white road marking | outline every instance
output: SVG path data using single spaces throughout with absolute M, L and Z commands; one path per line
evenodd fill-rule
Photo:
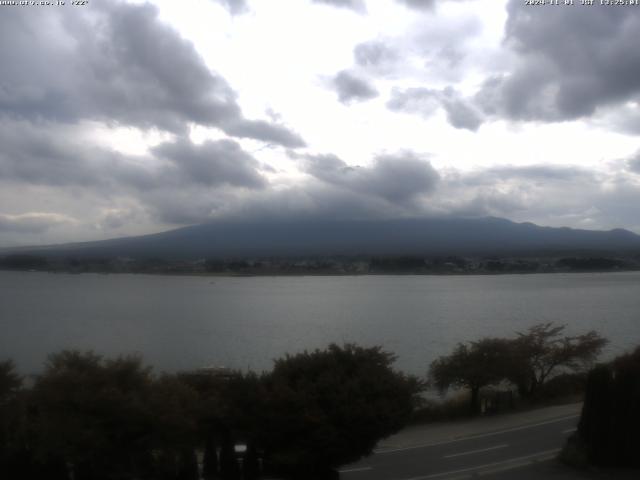
M 356 472 L 372 470 L 372 467 L 368 466 L 369 467 L 361 467 L 357 468 L 345 469 L 338 470 L 339 473 L 345 473 Z
M 545 459 L 549 456 L 553 456 L 561 450 L 559 449 L 554 449 L 535 453 L 530 455 L 518 457 L 498 462 L 495 462 L 462 469 L 416 477 L 412 477 L 406 480 L 425 480 L 470 472 L 478 472 L 478 470 L 499 467 L 496 471 L 501 470 L 505 470 L 529 464 L 529 460 L 538 460 Z
M 491 447 L 469 451 L 465 452 L 448 455 L 446 455 L 442 458 L 452 458 L 484 452 L 499 449 L 508 447 L 507 443 L 502 445 L 499 445 Z
M 488 433 L 472 435 L 453 439 L 445 441 L 421 444 L 405 447 L 381 450 L 376 450 L 373 452 L 377 455 L 400 452 L 405 451 L 429 447 L 459 442 L 468 440 L 488 437 L 510 432 L 523 430 L 549 424 L 560 422 L 574 418 L 578 418 L 580 414 L 573 415 L 557 418 L 552 420 L 505 429 Z
M 561 433 L 566 434 L 575 432 L 578 429 L 576 428 L 569 428 L 571 429 L 566 429 L 561 432 Z

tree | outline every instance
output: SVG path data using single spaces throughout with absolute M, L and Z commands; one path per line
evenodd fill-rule
M 581 335 L 573 336 L 562 336 L 565 325 L 556 326 L 551 322 L 534 325 L 525 333 L 518 333 L 518 337 L 512 341 L 512 357 L 509 363 L 510 367 L 510 372 L 507 376 L 518 388 L 520 395 L 524 397 L 534 397 L 539 387 L 560 371 L 578 372 L 587 369 L 596 359 L 608 341 L 593 330 Z
M 22 379 L 15 371 L 15 364 L 10 360 L 0 362 L 0 471 L 10 476 L 13 474 L 18 474 L 16 462 L 20 448 L 21 442 L 19 438 L 22 432 L 21 411 L 20 405 L 17 399 L 22 383 Z
M 13 396 L 17 393 L 22 384 L 22 379 L 15 371 L 15 365 L 11 360 L 0 362 L 0 405 L 5 403 Z
M 199 442 L 204 445 L 203 478 L 236 478 L 238 474 L 238 465 L 234 447 L 237 442 L 249 445 L 249 452 L 255 451 L 264 435 L 264 416 L 266 392 L 261 377 L 251 372 L 245 374 L 238 371 L 199 371 L 180 374 L 180 380 L 191 387 L 198 395 L 197 419 Z M 252 479 L 251 475 L 257 468 L 257 458 L 244 458 L 244 476 Z
M 518 333 L 516 338 L 509 339 L 497 338 L 487 338 L 465 344 L 459 344 L 451 355 L 441 357 L 433 362 L 430 367 L 430 382 L 443 392 L 451 386 L 468 388 L 471 392 L 470 408 L 472 412 L 477 413 L 480 407 L 479 394 L 481 388 L 507 380 L 516 385 L 521 396 L 529 398 L 535 396 L 540 386 L 559 373 L 579 372 L 588 368 L 601 352 L 608 341 L 594 331 L 575 336 L 561 336 L 566 326 L 556 326 L 552 323 L 543 323 L 532 326 L 526 333 Z
M 38 433 L 39 454 L 62 460 L 72 468 L 76 479 L 105 479 L 134 472 L 147 462 L 148 452 L 147 446 L 153 420 L 148 409 L 149 391 L 152 379 L 149 368 L 144 367 L 138 357 L 125 357 L 108 361 L 90 352 L 64 351 L 49 357 L 44 373 L 37 380 L 34 386 L 32 399 L 36 413 L 33 423 Z
M 145 439 L 146 448 L 150 458 L 150 470 L 154 471 L 153 477 L 160 480 L 169 479 L 197 479 L 197 462 L 194 449 L 198 442 L 197 434 L 198 428 L 198 408 L 200 400 L 197 392 L 176 375 L 164 374 L 152 382 L 147 396 L 147 409 L 152 418 L 149 434 Z
M 302 353 L 277 360 L 272 372 L 264 377 L 267 399 L 260 441 L 267 452 L 268 460 L 280 470 L 307 478 L 325 474 L 340 465 L 354 461 L 371 452 L 379 440 L 399 430 L 409 418 L 422 385 L 416 379 L 397 372 L 391 368 L 396 357 L 378 347 L 365 348 L 350 344 L 341 347 L 333 344 L 326 349 Z
M 429 374 L 430 382 L 442 392 L 453 386 L 467 388 L 471 391 L 470 406 L 470 412 L 475 413 L 480 413 L 480 389 L 486 386 L 499 383 L 506 377 L 506 367 L 509 360 L 510 350 L 509 340 L 498 338 L 486 338 L 478 341 L 470 342 L 466 344 L 460 342 L 450 355 L 440 357 L 431 363 Z
M 638 434 L 640 427 L 640 346 L 633 352 L 619 357 L 609 364 L 597 366 L 589 372 L 585 399 L 577 433 L 569 442 L 583 450 L 589 462 L 601 466 L 631 467 L 636 468 L 640 467 L 640 438 Z
M 70 470 L 76 480 L 102 480 L 138 478 L 152 478 L 160 480 L 196 480 L 198 475 L 195 449 L 197 442 L 197 392 L 174 375 L 153 376 L 149 367 L 144 366 L 139 357 L 131 356 L 106 359 L 91 352 L 63 351 L 49 357 L 44 372 L 36 381 L 30 400 L 30 408 L 34 413 L 30 426 L 35 433 L 36 458 L 48 458 Z M 65 470 L 64 478 L 69 477 Z

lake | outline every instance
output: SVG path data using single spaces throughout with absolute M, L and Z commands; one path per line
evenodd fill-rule
M 606 352 L 607 358 L 640 344 L 640 272 L 611 273 L 455 276 L 319 276 L 297 277 L 219 277 L 83 274 L 79 275 L 0 271 L 0 359 L 12 358 L 22 373 L 39 372 L 47 354 L 65 348 L 92 349 L 102 354 L 138 353 L 157 370 L 175 371 L 213 365 L 260 371 L 271 367 L 273 358 L 307 349 L 323 347 L 330 343 L 356 342 L 364 346 L 380 345 L 398 355 L 397 367 L 410 373 L 424 374 L 433 358 L 450 352 L 456 343 L 488 336 L 510 336 L 534 324 L 551 321 L 567 325 L 567 332 L 573 334 L 595 329 L 611 341 Z

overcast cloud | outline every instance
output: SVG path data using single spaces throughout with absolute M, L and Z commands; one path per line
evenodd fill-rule
M 40 234 L 45 232 L 49 229 L 56 226 L 65 226 L 74 223 L 73 219 L 63 215 L 48 213 L 42 213 L 35 212 L 31 213 L 18 215 L 0 215 L 0 233 L 6 232 L 22 234 L 22 233 L 31 234 Z
M 266 181 L 257 171 L 258 163 L 255 159 L 241 149 L 238 143 L 231 140 L 207 141 L 200 145 L 195 145 L 188 140 L 182 139 L 175 142 L 163 143 L 153 148 L 151 153 L 160 158 L 170 160 L 183 178 L 185 184 L 194 183 L 209 186 L 228 185 L 253 189 L 266 187 Z
M 435 90 L 424 88 L 411 88 L 403 90 L 394 90 L 387 105 L 390 110 L 395 111 L 420 114 L 425 117 L 429 117 L 434 114 L 438 107 L 442 107 L 447 115 L 447 119 L 454 128 L 476 131 L 483 122 L 483 115 L 474 104 L 466 100 L 452 87 L 447 87 L 442 90 Z
M 117 0 L 80 7 L 0 7 L 0 149 L 0 246 L 85 240 L 148 233 L 219 218 L 393 218 L 435 215 L 496 216 L 548 225 L 603 229 L 620 227 L 640 231 L 640 50 L 634 47 L 640 26 L 640 9 L 572 6 L 532 8 L 517 0 L 284 0 L 270 3 L 258 0 Z
M 364 0 L 311 0 L 315 3 L 328 5 L 340 8 L 344 8 L 349 9 L 362 13 L 366 12 L 366 8 Z
M 339 101 L 343 103 L 349 103 L 353 101 L 365 101 L 376 97 L 379 95 L 376 89 L 365 80 L 350 71 L 343 70 L 334 77 L 332 83 L 338 94 Z
M 420 158 L 412 152 L 406 151 L 395 154 L 388 154 L 377 156 L 369 167 L 351 166 L 333 154 L 323 155 L 307 155 L 300 157 L 304 160 L 302 169 L 323 182 L 367 195 L 381 197 L 392 203 L 404 204 L 420 194 L 425 194 L 434 190 L 439 179 L 439 175 L 427 160 Z
M 45 11 L 30 8 L 27 14 L 20 9 L 4 8 L 0 21 L 3 38 L 10 39 L 13 45 L 34 45 L 27 56 L 20 48 L 8 48 L 0 50 L 0 62 L 3 66 L 0 94 L 0 110 L 19 119 L 71 122 L 87 119 L 124 124 L 146 129 L 155 127 L 177 133 L 185 133 L 190 123 L 217 127 L 233 136 L 243 137 L 295 147 L 304 146 L 304 140 L 283 126 L 245 119 L 236 100 L 236 94 L 222 77 L 207 67 L 192 45 L 171 28 L 159 21 L 157 8 L 149 4 L 133 5 L 118 1 L 100 3 L 90 9 L 52 9 Z
M 231 14 L 235 15 L 245 13 L 249 10 L 246 1 L 247 0 L 212 0 L 218 3 L 225 7 Z
M 589 117 L 595 114 L 598 108 L 640 99 L 640 53 L 638 49 L 625 47 L 634 42 L 640 27 L 640 13 L 637 9 L 615 8 L 598 5 L 587 8 L 559 8 L 551 15 L 533 8 L 523 8 L 520 0 L 510 0 L 508 7 L 509 17 L 506 25 L 505 45 L 519 54 L 518 62 L 512 72 L 495 77 L 488 81 L 480 95 L 488 100 L 484 105 L 487 110 L 498 115 L 521 120 L 561 121 Z
M 627 164 L 629 169 L 634 172 L 640 174 L 640 151 L 639 151 L 627 160 Z

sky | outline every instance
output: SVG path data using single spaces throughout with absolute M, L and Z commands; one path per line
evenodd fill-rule
M 468 217 L 494 216 L 543 225 L 595 229 L 625 228 L 640 233 L 640 16 L 640 6 L 563 5 L 528 6 L 524 0 L 162 0 L 147 1 L 91 0 L 85 5 L 0 5 L 0 228 L 0 246 L 29 245 L 93 240 L 156 232 L 217 219 L 373 219 L 452 215 Z

